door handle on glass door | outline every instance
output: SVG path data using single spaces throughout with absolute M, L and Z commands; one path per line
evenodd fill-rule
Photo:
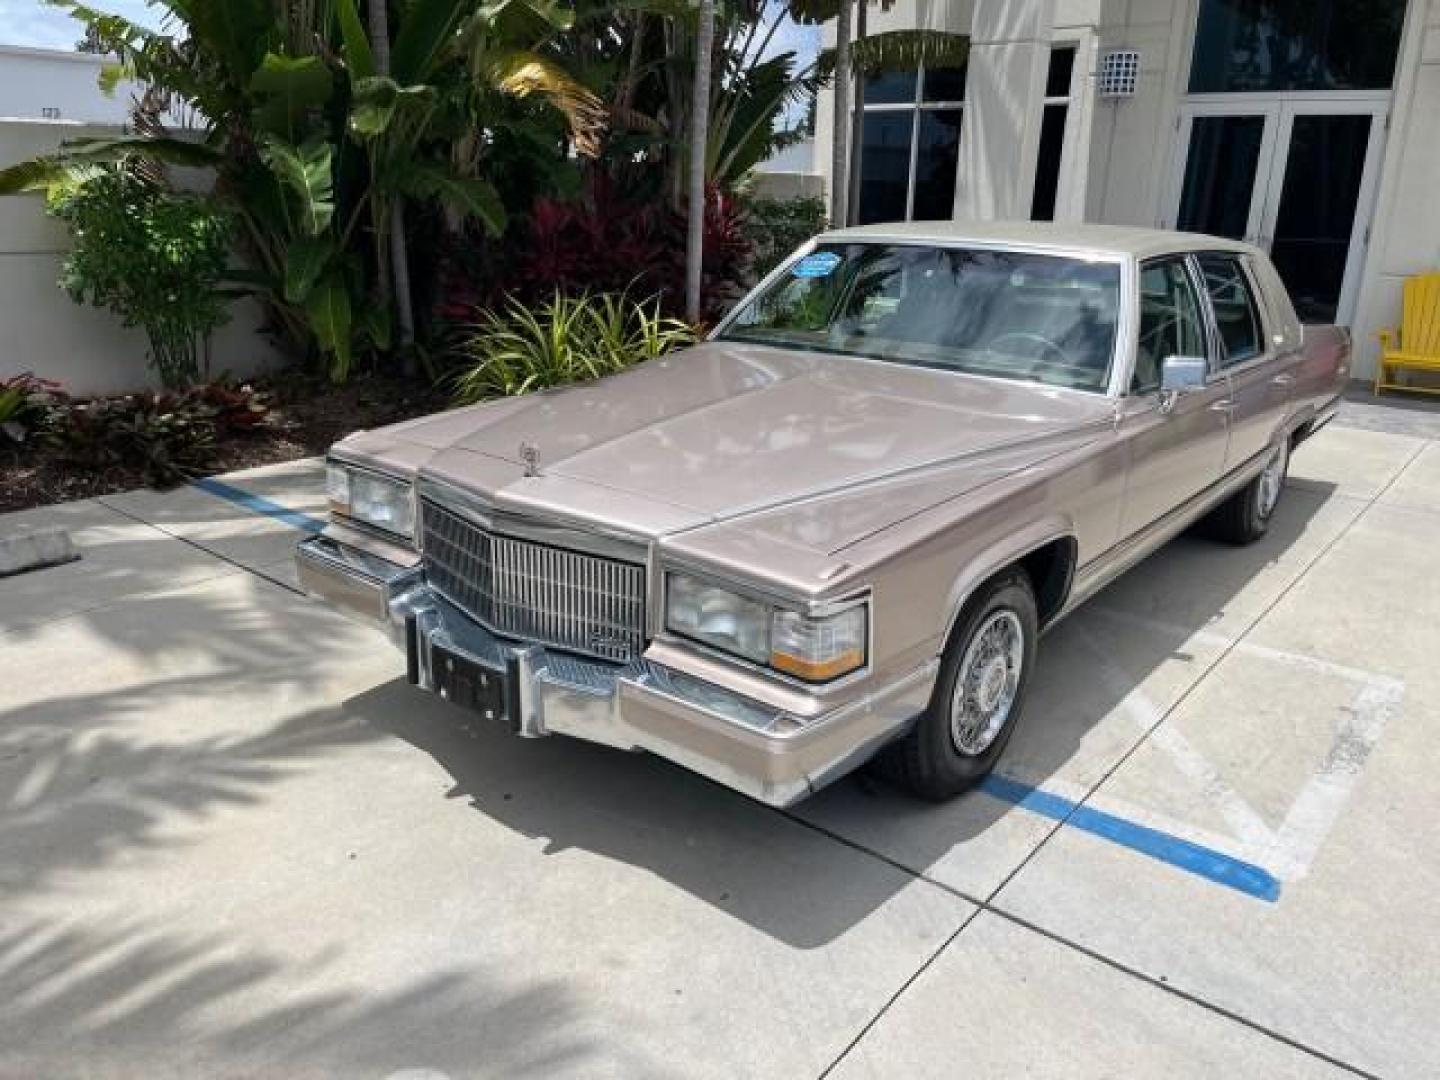
M 1233 410 L 1234 404 L 1232 399 L 1227 398 L 1216 401 L 1208 407 L 1211 411 L 1228 413 Z
M 1280 388 L 1286 388 L 1295 382 L 1295 376 L 1288 374 L 1280 374 L 1273 377 L 1270 382 L 1273 387 Z

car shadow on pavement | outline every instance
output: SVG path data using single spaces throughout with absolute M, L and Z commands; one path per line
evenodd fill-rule
M 923 875 L 940 860 L 963 861 L 1005 818 L 1026 812 L 979 792 L 938 806 L 917 800 L 863 769 L 783 815 L 650 755 L 627 753 L 558 737 L 534 741 L 520 740 L 398 680 L 348 703 L 375 725 L 431 755 L 455 781 L 450 797 L 467 799 L 477 811 L 527 837 L 546 839 L 551 852 L 575 847 L 641 867 L 796 948 L 816 948 L 844 933 L 912 879 L 889 862 Z M 999 769 L 1037 787 L 1068 772 L 1077 758 L 1100 757 L 1082 772 L 1088 785 L 1144 736 L 1144 726 L 1118 714 L 1126 696 L 1166 664 L 1174 669 L 1156 695 L 1164 708 L 1204 674 L 1210 656 L 1201 656 L 1194 639 L 1211 626 L 1261 573 L 1279 565 L 1302 538 L 1334 490 L 1290 490 L 1265 539 L 1244 549 L 1186 534 L 1098 596 L 1045 640 L 1024 723 Z M 965 892 L 974 898 L 988 897 L 1038 840 L 1038 835 L 1006 850 L 1000 875 Z M 1091 608 L 1172 612 L 1171 622 L 1143 615 L 1136 625 L 1115 629 L 1108 619 L 1084 615 Z M 1095 650 L 1106 652 L 1122 679 L 1096 678 Z M 832 842 L 809 824 L 883 855 L 885 862 Z
M 792 948 L 821 948 L 868 917 L 911 881 L 908 875 L 834 843 L 816 831 L 782 817 L 765 806 L 659 758 L 558 737 L 527 741 L 398 680 L 346 702 L 347 710 L 431 756 L 454 782 L 445 797 L 466 800 L 478 813 L 526 838 L 544 840 L 547 857 L 578 849 L 646 871 Z
M 997 766 L 998 774 L 1075 799 L 1099 782 L 1207 672 L 1231 639 L 1262 613 L 1324 545 L 1319 540 L 1358 510 L 1358 504 L 1326 506 L 1338 497 L 1334 484 L 1288 487 L 1265 538 L 1243 548 L 1210 539 L 1201 527 L 1181 535 L 1096 595 L 1043 638 L 1022 722 Z M 998 817 L 1028 814 L 980 791 L 941 805 L 925 803 L 892 786 L 872 769 L 845 778 L 797 808 L 804 818 L 879 851 L 917 873 L 926 874 L 943 861 L 948 867 L 940 877 L 976 899 L 988 899 L 1053 824 L 1035 817 L 1029 834 L 996 840 L 1005 852 L 967 851 L 966 844 L 982 836 Z

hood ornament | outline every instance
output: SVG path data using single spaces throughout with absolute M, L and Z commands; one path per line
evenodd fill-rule
M 539 475 L 539 449 L 535 444 L 528 442 L 521 442 L 519 449 L 519 456 L 525 467 L 524 476 L 529 477 L 535 477 Z

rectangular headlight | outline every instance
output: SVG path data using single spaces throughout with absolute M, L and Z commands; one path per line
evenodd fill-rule
M 703 642 L 723 651 L 761 663 L 768 663 L 771 609 L 767 605 L 691 575 L 670 574 L 667 583 L 667 626 L 676 633 Z
M 331 461 L 327 466 L 326 488 L 330 509 L 336 514 L 409 540 L 413 540 L 415 519 L 413 492 L 410 483 L 382 476 L 365 470 L 354 469 Z
M 666 627 L 673 632 L 811 683 L 829 682 L 865 666 L 868 651 L 869 605 L 861 602 L 833 614 L 813 615 L 744 595 L 716 583 L 688 574 L 671 572 L 666 579 Z

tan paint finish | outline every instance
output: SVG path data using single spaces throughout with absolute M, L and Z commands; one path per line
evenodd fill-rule
M 937 655 L 959 606 L 979 583 L 1020 556 L 1055 539 L 1073 540 L 1082 574 L 1244 462 L 1227 461 L 1230 413 L 1212 407 L 1230 392 L 1224 376 L 1163 412 L 1156 397 L 1094 394 L 839 356 L 713 341 L 592 384 L 474 407 L 347 438 L 333 452 L 346 460 L 460 487 L 501 511 L 621 533 L 649 546 L 656 564 L 678 562 L 802 600 L 834 599 L 873 590 L 873 639 L 870 677 L 800 694 L 740 665 L 658 637 L 652 648 L 667 664 L 802 714 L 818 713 L 905 674 Z M 910 242 L 1003 245 L 1122 261 L 1127 296 L 1112 387 L 1128 386 L 1136 326 L 1135 271 L 1140 259 L 1177 251 L 1234 250 L 1257 262 L 1270 332 L 1285 341 L 1256 367 L 1256 378 L 1294 371 L 1264 440 L 1267 445 L 1313 418 L 1337 398 L 1349 359 L 1344 332 L 1307 327 L 1302 354 L 1291 347 L 1300 332 L 1287 297 L 1270 292 L 1276 279 L 1258 249 L 1212 238 L 1109 227 L 935 224 L 854 229 L 832 236 Z M 536 448 L 539 475 L 525 476 L 521 444 Z

